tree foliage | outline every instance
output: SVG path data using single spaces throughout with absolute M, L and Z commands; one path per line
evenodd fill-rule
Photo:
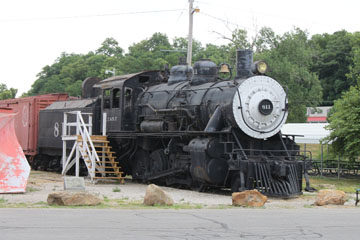
M 13 88 L 8 89 L 6 85 L 7 84 L 0 83 L 0 100 L 9 99 L 15 98 L 18 90 Z
M 275 34 L 271 28 L 264 27 L 257 33 L 255 37 L 249 40 L 246 30 L 236 29 L 231 33 L 230 37 L 223 37 L 230 42 L 224 45 L 207 44 L 203 46 L 199 41 L 193 40 L 193 62 L 206 58 L 218 64 L 226 62 L 235 67 L 237 49 L 252 48 L 256 53 L 255 58 L 266 60 L 271 68 L 270 76 L 275 78 L 283 85 L 288 87 L 290 107 L 289 122 L 304 122 L 306 118 L 306 105 L 317 104 L 321 99 L 321 88 L 316 75 L 310 71 L 312 65 L 313 49 L 309 43 L 307 32 L 296 29 L 281 36 Z M 178 64 L 180 58 L 186 57 L 187 39 L 180 37 L 175 38 L 171 43 L 166 35 L 161 33 L 155 33 L 150 37 L 130 46 L 126 55 L 115 39 L 107 38 L 96 51 L 85 54 L 70 54 L 64 53 L 51 65 L 43 68 L 28 94 L 33 95 L 54 92 L 65 92 L 75 96 L 81 93 L 81 81 L 88 77 L 96 76 L 102 78 L 109 77 L 105 74 L 105 70 L 116 68 L 116 75 L 150 70 L 163 69 L 164 65 L 173 66 Z
M 123 49 L 118 45 L 119 43 L 113 38 L 106 38 L 104 42 L 102 43 L 100 48 L 99 48 L 94 52 L 97 54 L 104 55 L 110 57 L 114 57 L 119 58 L 123 57 Z
M 360 89 L 360 85 L 355 86 L 351 86 L 349 91 L 345 92 L 339 100 L 336 100 L 333 108 L 328 118 L 329 124 L 327 128 L 331 131 L 329 136 L 325 140 L 331 143 L 333 151 L 340 154 L 345 157 L 352 159 L 360 155 Z
M 320 103 L 322 93 L 319 79 L 316 74 L 312 73 L 310 70 L 312 63 L 312 56 L 313 52 L 308 41 L 308 34 L 300 29 L 295 29 L 293 31 L 286 33 L 282 36 L 276 36 L 270 34 L 271 39 L 262 38 L 262 43 L 267 44 L 271 43 L 273 47 L 269 48 L 259 45 L 258 43 L 259 49 L 264 49 L 256 55 L 257 58 L 265 60 L 270 65 L 270 72 L 268 75 L 279 81 L 282 85 L 287 87 L 288 91 L 289 105 L 289 113 L 288 122 L 306 122 L 306 106 L 316 106 L 319 101 Z
M 349 74 L 349 67 L 352 61 L 351 56 L 352 45 L 351 47 L 352 34 L 343 30 L 330 34 L 326 33 L 321 35 L 314 35 L 311 40 L 311 42 L 315 50 L 314 63 L 311 70 L 318 75 L 322 86 L 324 95 L 323 98 L 323 105 L 332 105 L 333 101 L 341 97 L 342 92 L 348 90 L 350 86 L 352 86 L 357 82 L 353 82 L 351 78 L 347 78 L 346 75 Z
M 229 42 L 222 45 L 207 44 L 203 46 L 199 41 L 193 40 L 193 62 L 206 58 L 211 60 L 218 64 L 225 62 L 234 68 L 236 59 L 236 50 L 242 48 L 249 48 L 255 51 L 255 59 L 261 59 L 267 61 L 271 70 L 268 75 L 274 78 L 288 88 L 290 110 L 288 120 L 290 122 L 306 122 L 306 107 L 318 105 L 319 102 L 330 103 L 340 97 L 342 92 L 346 91 L 353 85 L 360 81 L 360 33 L 351 34 L 343 30 L 332 34 L 314 35 L 310 40 L 307 32 L 297 28 L 281 35 L 276 34 L 270 27 L 262 27 L 250 40 L 245 29 L 235 29 L 227 36 L 221 36 Z M 131 45 L 126 54 L 114 38 L 106 38 L 99 48 L 86 54 L 64 53 L 51 65 L 45 66 L 37 76 L 28 95 L 44 94 L 54 92 L 66 92 L 75 96 L 81 93 L 80 87 L 82 81 L 88 77 L 95 77 L 105 78 L 111 76 L 105 73 L 107 69 L 111 70 L 115 67 L 117 75 L 150 70 L 162 69 L 166 64 L 170 67 L 178 64 L 180 58 L 186 58 L 187 39 L 179 36 L 170 41 L 166 35 L 161 33 L 154 33 L 151 37 Z
M 349 72 L 346 76 L 348 80 L 351 84 L 358 83 L 356 84 L 360 84 L 360 32 L 357 32 L 353 34 L 351 41 L 352 50 L 351 51 L 351 57 L 352 63 L 349 68 Z

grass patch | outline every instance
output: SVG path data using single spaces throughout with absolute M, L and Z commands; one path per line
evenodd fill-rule
M 360 187 L 360 180 L 358 179 L 348 179 L 342 178 L 338 179 L 337 177 L 329 177 L 311 176 L 310 178 L 310 182 L 311 186 L 319 190 L 326 188 L 321 186 L 321 185 L 326 184 L 334 185 L 336 190 L 340 190 L 345 192 L 348 193 L 355 193 L 355 189 Z
M 309 204 L 305 204 L 304 207 L 305 208 L 314 208 L 314 205 Z
M 115 187 L 115 189 L 114 187 L 112 191 L 115 192 L 121 192 L 121 189 L 119 187 Z
M 25 202 L 17 203 L 10 203 L 6 201 L 7 202 L 1 202 L 0 204 L 0 208 L 44 208 L 48 207 L 47 203 L 23 203 Z
M 27 186 L 26 188 L 26 192 L 35 192 L 40 191 L 40 189 L 30 186 Z
M 309 158 L 309 150 L 312 154 L 313 159 L 320 159 L 321 153 L 321 145 L 319 144 L 306 144 L 306 153 Z M 300 153 L 303 154 L 304 154 L 305 144 L 299 144 L 300 148 Z M 324 151 L 326 150 L 325 148 Z

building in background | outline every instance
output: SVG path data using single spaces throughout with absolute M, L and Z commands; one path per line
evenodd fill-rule
M 307 122 L 310 123 L 327 123 L 327 117 L 329 112 L 332 107 L 333 106 L 326 106 L 322 107 L 308 107 L 307 110 Z
M 293 135 L 297 136 L 295 139 L 296 143 L 301 144 L 319 144 L 321 143 L 323 138 L 327 137 L 330 133 L 330 131 L 324 128 L 329 124 L 325 123 L 288 123 L 283 126 L 282 130 L 281 130 L 283 134 L 288 135 Z

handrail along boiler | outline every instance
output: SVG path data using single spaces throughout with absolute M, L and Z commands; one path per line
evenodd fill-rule
M 302 190 L 302 179 L 304 168 L 304 161 L 299 158 L 299 148 L 291 137 L 281 135 L 280 131 L 288 116 L 288 104 L 286 90 L 274 79 L 265 75 L 266 63 L 261 61 L 253 63 L 252 50 L 237 50 L 237 75 L 233 81 L 219 78 L 218 67 L 212 62 L 206 59 L 195 63 L 193 67 L 182 65 L 173 66 L 169 77 L 161 71 L 150 71 L 108 78 L 94 86 L 102 89 L 101 112 L 107 113 L 107 134 L 119 157 L 118 160 L 126 172 L 132 175 L 133 179 L 141 181 L 149 181 L 170 186 L 184 186 L 200 190 L 206 187 L 231 187 L 232 191 L 242 191 L 248 189 L 257 189 L 264 194 L 272 196 L 289 197 L 300 194 Z

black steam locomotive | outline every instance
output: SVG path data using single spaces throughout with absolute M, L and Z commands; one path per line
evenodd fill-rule
M 195 63 L 193 67 L 182 65 L 172 67 L 169 75 L 162 71 L 149 71 L 114 77 L 99 81 L 93 79 L 83 82 L 84 99 L 61 102 L 56 102 L 40 113 L 39 150 L 37 163 L 41 163 L 43 156 L 52 156 L 52 165 L 60 165 L 61 147 L 61 131 L 55 136 L 54 131 L 55 123 L 61 124 L 64 112 L 75 110 L 94 113 L 94 132 L 100 133 L 102 116 L 106 112 L 107 134 L 113 149 L 117 154 L 117 160 L 125 173 L 130 174 L 134 180 L 178 187 L 184 187 L 201 190 L 207 187 L 230 188 L 234 191 L 242 191 L 248 189 L 256 189 L 267 195 L 289 197 L 302 193 L 302 178 L 304 171 L 304 161 L 299 154 L 299 149 L 292 136 L 283 136 L 280 131 L 287 118 L 288 112 L 287 94 L 283 87 L 275 80 L 265 75 L 267 65 L 261 61 L 254 63 L 251 50 L 238 50 L 237 55 L 237 75 L 234 80 L 219 78 L 219 67 L 207 59 Z

